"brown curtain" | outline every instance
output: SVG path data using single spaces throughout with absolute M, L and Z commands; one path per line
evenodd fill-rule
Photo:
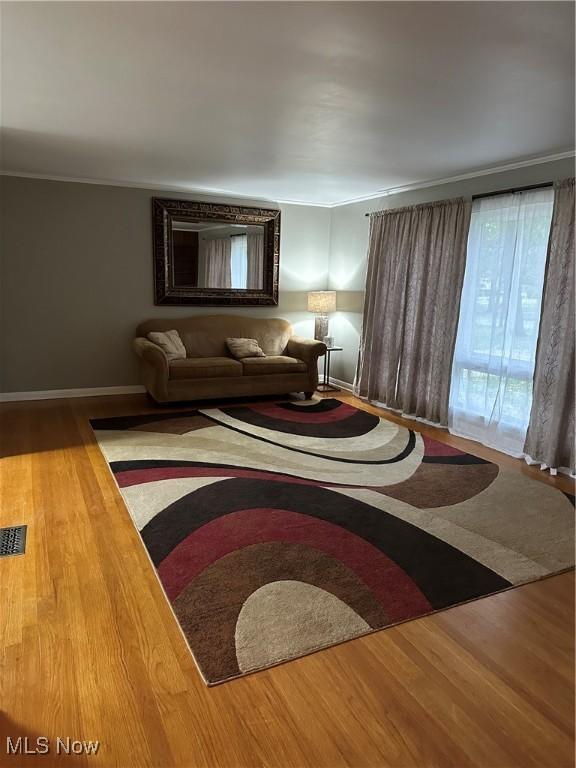
M 230 237 L 205 239 L 206 267 L 206 287 L 213 288 L 230 288 L 232 284 L 231 277 L 231 242 Z
M 263 234 L 247 234 L 247 289 L 263 289 L 264 239 Z
M 524 450 L 528 457 L 550 468 L 575 469 L 574 435 L 575 419 L 575 348 L 575 179 L 568 179 L 555 184 L 554 208 L 550 233 L 534 378 L 533 397 L 530 419 Z
M 371 215 L 363 331 L 355 389 L 359 395 L 410 415 L 443 425 L 447 425 L 451 372 L 466 254 L 466 247 L 471 207 L 470 203 L 460 198 L 386 211 Z

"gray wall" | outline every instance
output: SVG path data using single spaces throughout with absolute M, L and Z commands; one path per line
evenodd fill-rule
M 338 291 L 338 313 L 331 319 L 330 330 L 337 343 L 345 348 L 342 352 L 332 354 L 331 374 L 344 382 L 353 382 L 358 353 L 359 337 L 362 320 L 363 293 L 365 288 L 366 258 L 368 240 L 369 220 L 364 213 L 460 196 L 470 197 L 476 194 L 551 181 L 558 179 L 574 176 L 574 159 L 565 159 L 440 185 L 392 195 L 368 201 L 336 207 L 331 212 L 329 287 Z
M 153 290 L 150 197 L 155 196 L 228 202 L 221 198 L 129 188 L 6 177 L 1 177 L 1 218 L 2 294 L 0 324 L 1 391 L 10 392 L 137 384 L 137 366 L 130 344 L 137 323 L 149 317 L 171 317 L 218 311 L 261 316 L 282 316 L 292 321 L 298 334 L 313 336 L 313 316 L 306 312 L 306 291 L 310 288 L 323 288 L 327 285 L 330 209 L 295 205 L 268 205 L 282 209 L 279 307 L 233 309 L 153 306 Z M 261 201 L 229 200 L 236 203 L 262 205 Z

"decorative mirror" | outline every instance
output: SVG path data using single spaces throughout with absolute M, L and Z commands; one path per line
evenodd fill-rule
M 279 244 L 280 238 L 280 211 L 256 208 L 168 199 L 152 198 L 155 304 L 160 305 L 278 305 Z

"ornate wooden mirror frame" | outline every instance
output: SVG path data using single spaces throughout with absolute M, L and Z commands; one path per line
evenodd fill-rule
M 152 198 L 154 280 L 156 305 L 184 305 L 245 306 L 278 305 L 280 230 L 280 211 L 276 210 L 188 201 L 184 200 Z M 258 225 L 263 231 L 262 288 L 222 288 L 196 287 L 189 285 L 177 285 L 174 276 L 173 234 L 175 222 L 212 222 L 225 225 Z

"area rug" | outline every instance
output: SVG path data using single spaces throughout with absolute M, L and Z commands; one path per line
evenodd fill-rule
M 207 685 L 219 683 L 404 621 L 568 569 L 574 565 L 574 500 L 558 490 L 334 399 L 316 401 L 284 402 L 93 420 L 91 424 Z

